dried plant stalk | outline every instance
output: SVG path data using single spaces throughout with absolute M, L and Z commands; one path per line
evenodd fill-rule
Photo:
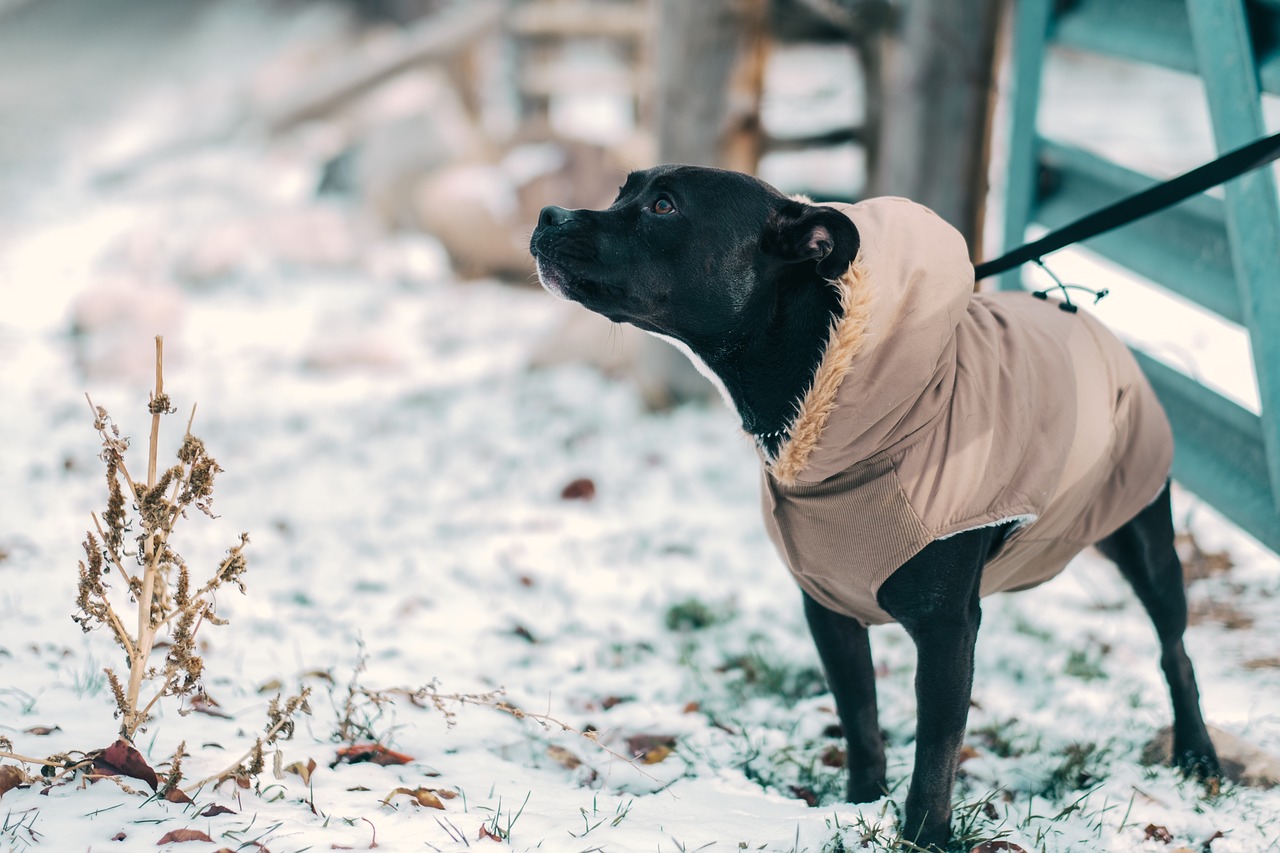
M 85 533 L 86 560 L 80 563 L 77 621 L 85 631 L 104 625 L 125 654 L 129 669 L 126 682 L 111 667 L 105 668 L 121 721 L 120 736 L 130 741 L 151 716 L 151 711 L 164 696 L 184 696 L 199 692 L 204 660 L 196 653 L 195 636 L 204 623 L 226 624 L 214 614 L 213 593 L 226 583 L 245 591 L 242 576 L 247 567 L 243 552 L 249 536 L 243 533 L 206 582 L 193 593 L 189 567 L 169 543 L 176 524 L 191 506 L 210 516 L 214 477 L 222 470 L 191 431 L 194 407 L 175 464 L 162 470 L 159 463 L 159 437 L 161 417 L 174 411 L 163 384 L 163 338 L 156 336 L 155 384 L 147 407 L 151 417 L 146 480 L 131 477 L 124 459 L 130 443 L 107 413 L 86 395 L 102 442 L 101 457 L 106 467 L 108 502 L 103 516 L 92 515 L 95 531 Z M 136 607 L 135 631 L 128 631 L 118 597 L 125 593 Z M 170 631 L 170 644 L 162 662 L 152 663 L 152 651 L 162 630 Z M 124 585 L 114 604 L 109 580 L 114 570 Z M 144 688 L 151 682 L 159 682 L 149 700 L 143 701 Z

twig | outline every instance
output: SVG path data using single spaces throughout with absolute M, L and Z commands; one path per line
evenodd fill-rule
M 131 719 L 125 719 L 126 737 L 130 737 L 145 718 L 145 714 L 136 713 L 142 678 L 154 644 L 155 628 L 152 624 L 152 605 L 154 596 L 158 557 L 161 551 L 156 544 L 157 535 L 155 531 L 144 531 L 145 537 L 143 543 L 145 561 L 141 592 L 138 602 L 138 631 L 137 635 L 138 657 L 132 661 L 126 700 L 129 708 L 134 710 Z M 149 493 L 155 486 L 156 478 L 160 416 L 163 410 L 163 336 L 156 336 L 156 387 L 151 399 L 152 421 L 149 447 L 147 489 Z
M 135 499 L 139 497 L 136 484 L 127 469 L 122 453 L 117 452 L 117 458 L 118 470 L 123 477 Z M 90 396 L 86 391 L 85 396 L 95 419 L 95 425 L 100 419 L 99 409 L 93 402 Z M 107 443 L 115 444 L 119 439 L 110 437 L 104 428 L 99 428 L 99 432 Z
M 40 759 L 0 750 L 0 758 L 6 758 L 24 763 L 41 765 L 50 767 L 63 768 L 63 764 L 44 759 Z
M 191 788 L 198 789 L 209 783 L 223 780 L 241 766 L 246 759 L 250 758 L 261 745 L 270 743 L 273 736 L 277 734 L 284 728 L 291 723 L 291 718 L 283 717 L 268 729 L 265 736 L 255 741 L 254 745 L 247 750 L 224 770 L 218 773 L 205 778 L 194 784 Z
M 109 547 L 105 548 L 112 562 L 119 570 L 125 583 L 127 588 L 131 587 L 134 579 L 129 575 L 123 567 L 114 548 Z M 101 539 L 105 546 L 108 540 L 96 512 L 91 512 L 91 516 Z

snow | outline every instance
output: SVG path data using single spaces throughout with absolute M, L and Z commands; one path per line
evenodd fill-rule
M 122 657 L 102 630 L 84 636 L 71 620 L 83 533 L 106 500 L 86 393 L 111 412 L 142 454 L 156 306 L 166 306 L 166 387 L 180 412 L 166 420 L 161 452 L 171 453 L 196 402 L 195 430 L 225 469 L 215 491 L 216 521 L 197 515 L 180 523 L 177 545 L 199 578 L 245 530 L 250 533 L 248 593 L 220 592 L 217 610 L 230 624 L 200 630 L 208 693 L 230 718 L 186 714 L 168 700 L 135 745 L 157 767 L 184 741 L 188 781 L 219 772 L 253 742 L 272 694 L 310 687 L 312 712 L 282 746 L 282 764 L 317 762 L 311 781 L 266 770 L 255 789 L 204 788 L 190 807 L 128 795 L 109 782 L 9 790 L 0 801 L 0 850 L 146 850 L 173 828 L 204 830 L 220 849 L 354 848 L 457 851 L 500 844 L 478 838 L 482 826 L 504 833 L 513 850 L 846 850 L 874 831 L 890 838 L 912 762 L 914 650 L 896 625 L 872 632 L 892 797 L 860 807 L 839 802 L 843 771 L 823 765 L 836 719 L 803 623 L 799 596 L 758 523 L 758 461 L 727 410 L 715 405 L 648 413 L 633 389 L 580 367 L 527 371 L 528 353 L 556 322 L 555 301 L 540 290 L 455 280 L 430 237 L 372 237 L 342 211 L 310 198 L 304 179 L 320 154 L 305 144 L 231 138 L 152 164 L 125 182 L 96 180 L 111 165 L 96 147 L 68 145 L 54 184 L 11 197 L 0 241 L 0 555 L 0 731 L 22 755 L 107 747 L 118 729 L 101 669 Z M 1054 582 L 986 602 L 966 760 L 956 792 L 957 818 L 1033 850 L 1166 850 L 1143 832 L 1153 823 L 1193 850 L 1218 830 L 1214 853 L 1275 850 L 1280 793 L 1233 787 L 1211 799 L 1167 768 L 1141 766 L 1140 749 L 1169 718 L 1150 624 L 1114 570 L 1088 552 Z M 1280 668 L 1244 664 L 1280 655 L 1280 576 L 1275 558 L 1181 490 L 1174 509 L 1207 550 L 1228 549 L 1236 567 L 1191 586 L 1192 602 L 1226 601 L 1255 620 L 1247 631 L 1201 620 L 1187 632 L 1210 722 L 1280 753 Z M 323 28 L 312 11 L 264 28 L 260 5 L 218 4 L 177 80 L 157 81 L 82 135 L 112 140 L 165 138 L 181 108 L 183 80 L 226 97 L 277 43 Z M 351 680 L 391 701 L 358 700 L 351 716 L 390 748 L 414 757 L 408 765 L 336 764 L 336 734 Z M 401 694 L 435 681 L 443 694 L 503 690 L 514 707 L 555 718 L 546 728 L 485 705 L 452 706 L 455 724 Z M 300 226 L 255 230 L 220 256 L 216 276 L 192 262 L 226 224 L 273 221 Z M 637 736 L 676 740 L 664 761 L 634 764 L 616 757 Z M 1089 743 L 1101 750 L 1083 764 L 1091 777 L 1053 786 L 1054 771 Z M 441 812 L 389 794 L 397 787 L 453 790 Z M 241 58 L 211 77 L 218 38 L 246 45 Z M 306 237 L 318 221 L 349 248 L 336 256 Z M 581 476 L 594 481 L 594 500 L 562 500 L 562 487 Z M 699 629 L 668 627 L 671 610 L 701 615 Z M 820 801 L 810 808 L 791 787 L 807 787 Z M 236 813 L 198 817 L 213 802 Z

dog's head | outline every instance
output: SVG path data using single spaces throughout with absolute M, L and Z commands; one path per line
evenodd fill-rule
M 631 173 L 612 206 L 600 211 L 544 207 L 530 243 L 544 288 L 617 322 L 624 322 L 683 341 L 698 351 L 720 347 L 727 337 L 760 333 L 793 288 L 816 287 L 845 273 L 857 253 L 860 239 L 852 222 L 838 211 L 789 199 L 768 185 L 750 176 L 717 169 L 687 166 L 664 166 Z

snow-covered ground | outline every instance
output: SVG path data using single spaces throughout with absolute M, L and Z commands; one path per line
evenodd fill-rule
M 118 727 L 102 669 L 123 657 L 103 630 L 84 635 L 72 620 L 83 534 L 107 498 L 85 391 L 114 415 L 143 459 L 153 332 L 166 334 L 166 388 L 179 412 L 166 421 L 161 452 L 175 450 L 191 406 L 199 402 L 194 428 L 224 469 L 215 492 L 216 521 L 193 513 L 174 540 L 199 578 L 248 530 L 248 593 L 220 592 L 217 610 L 230 624 L 200 629 L 206 688 L 219 716 L 164 703 L 136 746 L 158 768 L 185 742 L 188 781 L 223 771 L 264 729 L 269 698 L 310 686 L 312 712 L 282 746 L 281 767 L 316 762 L 310 778 L 268 767 L 254 788 L 206 787 L 186 806 L 129 794 L 107 781 L 9 789 L 0 800 L 0 850 L 146 850 L 176 828 L 205 832 L 219 848 L 438 850 L 485 848 L 632 851 L 878 849 L 904 796 L 913 748 L 912 646 L 895 625 L 873 632 L 892 796 L 864 807 L 841 804 L 840 738 L 792 584 L 758 524 L 757 461 L 726 410 L 696 406 L 650 414 L 632 389 L 580 367 L 526 371 L 530 349 L 556 325 L 558 305 L 541 291 L 456 279 L 429 238 L 369 238 L 343 208 L 310 195 L 316 153 L 298 140 L 271 143 L 235 138 L 162 160 L 123 182 L 98 180 L 115 157 L 182 128 L 191 91 L 218 102 L 274 45 L 320 24 L 304 15 L 272 19 L 248 2 L 212 6 L 170 79 L 156 79 L 58 144 L 60 166 L 39 186 L 13 178 L 0 234 L 0 728 L 17 753 L 37 757 L 110 745 Z M 1061 577 L 1033 591 L 987 600 L 966 757 L 957 789 L 957 826 L 972 843 L 1002 836 L 1028 850 L 1200 850 L 1239 853 L 1278 848 L 1280 792 L 1230 786 L 1211 798 L 1167 768 L 1142 766 L 1141 751 L 1170 715 L 1152 628 L 1115 571 L 1086 553 Z M 1175 509 L 1206 551 L 1226 550 L 1234 566 L 1190 586 L 1195 622 L 1187 635 L 1211 723 L 1280 754 L 1280 563 L 1204 506 L 1180 492 Z M 481 704 L 420 707 L 408 694 L 434 682 L 440 694 L 505 691 L 505 701 L 546 723 Z M 338 763 L 342 724 L 411 759 L 407 764 Z M 443 810 L 422 806 L 398 788 L 444 790 Z M 595 487 L 591 500 L 562 498 L 564 487 L 584 477 Z M 218 48 L 238 44 L 235 63 Z M 212 803 L 232 811 L 202 817 Z

